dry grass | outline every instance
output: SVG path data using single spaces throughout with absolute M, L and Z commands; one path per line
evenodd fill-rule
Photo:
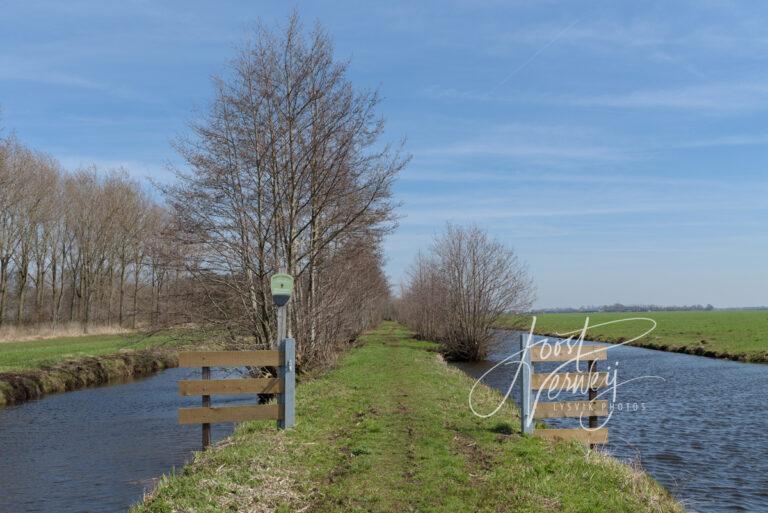
M 621 492 L 630 494 L 635 497 L 639 498 L 645 507 L 642 511 L 649 513 L 659 513 L 669 511 L 672 499 L 668 491 L 650 477 L 642 468 L 639 462 L 623 463 L 601 450 L 587 450 L 586 455 L 586 462 L 611 469 L 621 480 L 620 488 Z
M 88 333 L 84 333 L 82 324 L 78 323 L 68 323 L 59 325 L 54 329 L 47 325 L 39 326 L 7 326 L 0 329 L 0 343 L 17 342 L 35 340 L 41 340 L 64 337 L 68 338 L 73 337 L 91 335 L 113 335 L 131 333 L 132 330 L 113 325 L 93 326 L 89 326 Z

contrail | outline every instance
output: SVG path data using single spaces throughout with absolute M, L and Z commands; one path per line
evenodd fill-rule
M 503 85 L 511 79 L 516 74 L 525 68 L 544 51 L 563 36 L 577 24 L 585 18 L 583 17 L 577 19 L 564 28 L 559 32 L 549 41 L 532 54 L 529 58 L 516 68 L 500 82 L 489 91 L 492 92 L 499 87 Z

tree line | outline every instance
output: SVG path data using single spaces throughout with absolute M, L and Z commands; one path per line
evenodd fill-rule
M 0 325 L 47 326 L 55 329 L 63 323 L 78 323 L 86 332 L 92 325 L 113 325 L 132 327 L 160 322 L 162 308 L 161 303 L 167 269 L 163 257 L 161 233 L 168 220 L 168 212 L 151 198 L 137 182 L 131 180 L 124 171 L 116 170 L 105 172 L 94 167 L 67 173 L 53 157 L 30 149 L 13 136 L 0 139 Z
M 626 305 L 619 303 L 615 303 L 610 305 L 594 306 L 583 306 L 576 308 L 572 307 L 541 309 L 533 311 L 531 313 L 585 313 L 608 312 L 641 312 L 664 311 L 712 311 L 716 309 L 713 305 L 709 304 L 705 305 L 698 304 L 692 305 L 666 305 L 644 304 L 634 304 Z

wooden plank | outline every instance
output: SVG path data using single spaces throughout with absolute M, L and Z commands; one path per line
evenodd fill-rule
M 580 347 L 577 345 L 568 345 L 564 343 L 560 345 L 550 343 L 548 347 L 537 345 L 530 349 L 532 362 L 561 362 L 573 360 L 578 356 L 579 361 L 600 360 L 606 360 L 608 347 L 604 346 L 590 345 L 583 345 Z
M 179 355 L 179 366 L 187 368 L 194 367 L 230 367 L 253 366 L 277 366 L 281 365 L 281 355 L 279 351 L 275 350 L 263 350 L 259 351 L 203 351 L 181 352 Z
M 538 402 L 533 418 L 537 419 L 572 417 L 608 416 L 608 400 L 598 400 L 596 401 L 578 401 L 556 402 Z
M 281 417 L 279 404 L 270 404 L 266 405 L 254 405 L 223 407 L 189 408 L 179 408 L 179 424 L 185 424 L 211 423 L 230 422 L 241 422 L 251 420 L 279 420 Z
M 253 379 L 232 379 L 201 381 L 185 380 L 179 381 L 179 396 L 215 395 L 254 394 L 275 394 L 283 392 L 283 380 L 274 378 L 255 378 Z
M 575 440 L 587 444 L 604 444 L 608 443 L 608 428 L 600 428 L 591 432 L 581 428 L 574 429 L 535 429 L 534 435 L 547 440 L 567 440 L 565 441 Z
M 589 387 L 599 388 L 607 386 L 608 372 L 602 372 L 592 374 L 585 372 L 577 373 L 571 372 L 553 374 L 541 373 L 532 375 L 532 389 L 537 390 L 541 389 L 552 390 L 563 390 L 570 389 L 576 386 L 578 390 L 585 390 Z M 590 380 L 590 376 L 594 376 L 594 381 Z

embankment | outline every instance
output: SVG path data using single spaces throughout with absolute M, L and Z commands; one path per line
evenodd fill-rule
M 271 421 L 242 423 L 233 436 L 210 450 L 200 454 L 181 472 L 164 478 L 132 513 L 180 511 L 211 512 L 229 511 L 376 512 L 409 511 L 450 512 L 553 511 L 574 513 L 587 511 L 680 513 L 684 510 L 663 488 L 639 469 L 631 468 L 598 451 L 589 451 L 576 443 L 552 443 L 519 434 L 519 417 L 513 405 L 504 403 L 496 415 L 484 419 L 471 414 L 467 400 L 473 380 L 460 371 L 445 364 L 436 353 L 436 344 L 414 340 L 400 325 L 388 323 L 362 337 L 361 344 L 344 356 L 335 369 L 321 376 L 303 381 L 297 389 L 297 428 L 278 432 Z M 476 408 L 491 411 L 501 402 L 501 394 L 481 385 L 473 397 Z
M 640 339 L 626 344 L 631 346 L 661 351 L 693 355 L 719 359 L 723 359 L 748 363 L 768 363 L 768 354 L 740 353 L 730 353 L 725 351 L 709 349 L 702 346 L 684 345 L 679 345 Z M 587 337 L 589 341 L 613 344 L 620 344 L 625 342 L 626 338 L 619 336 L 615 336 L 600 334 L 591 334 Z M 563 338 L 558 332 L 538 328 L 533 331 L 537 335 L 555 338 Z M 510 327 L 501 327 L 498 329 L 520 331 L 518 328 Z
M 768 310 L 748 310 L 744 311 L 690 311 L 634 312 L 565 313 L 537 314 L 534 333 L 542 336 L 559 337 L 558 333 L 572 333 L 582 327 L 588 317 L 590 326 L 585 337 L 589 340 L 610 343 L 621 343 L 639 336 L 652 327 L 648 319 L 656 322 L 655 329 L 639 339 L 628 344 L 643 348 L 752 363 L 768 363 Z M 533 323 L 533 316 L 510 316 L 499 319 L 498 328 L 528 331 Z
M 128 350 L 115 354 L 71 359 L 37 369 L 15 372 L 0 372 L 0 407 L 37 399 L 47 394 L 69 391 L 80 388 L 105 384 L 109 382 L 150 375 L 155 372 L 178 365 L 178 357 L 174 351 L 165 349 L 145 349 L 141 350 Z

